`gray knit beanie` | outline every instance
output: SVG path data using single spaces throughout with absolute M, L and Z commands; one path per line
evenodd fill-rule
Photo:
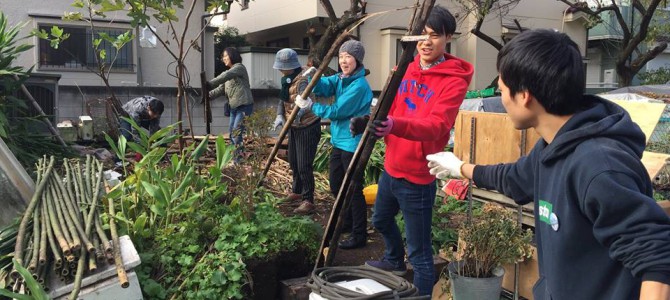
M 345 42 L 344 42 L 340 48 L 339 52 L 342 53 L 342 52 L 346 52 L 352 56 L 360 63 L 362 63 L 365 55 L 365 51 L 363 45 L 360 41 L 353 40 L 349 40 Z
M 274 69 L 281 70 L 292 70 L 301 67 L 301 66 L 298 60 L 298 55 L 296 51 L 292 49 L 288 48 L 280 49 L 276 54 L 275 61 L 273 67 Z

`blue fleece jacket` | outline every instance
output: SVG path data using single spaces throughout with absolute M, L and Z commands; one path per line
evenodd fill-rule
M 319 117 L 331 119 L 331 144 L 338 149 L 354 153 L 362 135 L 352 137 L 349 128 L 350 119 L 354 117 L 366 115 L 370 113 L 370 108 L 372 97 L 372 92 L 368 83 L 365 78 L 365 70 L 362 65 L 351 76 L 342 78 L 341 73 L 326 77 L 321 77 L 312 91 L 318 96 L 326 97 L 335 96 L 335 100 L 333 104 L 329 105 L 318 103 L 314 103 L 312 107 L 312 112 Z
M 497 190 L 522 204 L 534 201 L 535 215 L 535 232 L 537 241 L 540 277 L 533 290 L 534 299 L 638 299 L 641 281 L 648 280 L 670 283 L 670 219 L 655 202 L 649 176 L 640 160 L 645 146 L 645 135 L 620 106 L 595 96 L 585 96 L 585 102 L 593 102 L 593 106 L 572 116 L 559 131 L 550 145 L 540 139 L 528 156 L 519 159 L 516 163 L 475 167 L 473 178 L 478 187 Z

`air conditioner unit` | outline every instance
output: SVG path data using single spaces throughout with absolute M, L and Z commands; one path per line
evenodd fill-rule
M 603 82 L 606 83 L 615 83 L 615 74 L 616 74 L 614 69 L 605 69 L 603 75 Z

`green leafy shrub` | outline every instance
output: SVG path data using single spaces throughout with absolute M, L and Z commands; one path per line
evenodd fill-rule
M 55 142 L 50 135 L 42 133 L 35 129 L 41 127 L 44 117 L 28 115 L 29 109 L 25 100 L 16 96 L 20 93 L 21 86 L 30 75 L 33 68 L 26 70 L 14 63 L 20 54 L 31 49 L 33 44 L 19 44 L 18 34 L 23 24 L 9 27 L 6 17 L 0 11 L 0 136 L 26 170 L 32 170 L 36 162 L 44 155 L 52 155 L 57 158 L 70 157 L 74 155 L 71 149 Z
M 365 169 L 364 174 L 364 186 L 366 186 L 377 183 L 384 168 L 384 164 L 385 144 L 383 140 L 379 138 L 376 142 Z M 324 173 L 328 173 L 330 155 L 332 151 L 332 144 L 330 143 L 331 135 L 328 130 L 323 130 L 319 144 L 317 148 L 317 152 L 314 163 L 314 172 Z
M 143 264 L 136 268 L 146 299 L 241 299 L 245 297 L 243 288 L 250 282 L 245 262 L 251 259 L 277 256 L 282 252 L 304 247 L 314 258 L 318 244 L 318 230 L 314 222 L 304 217 L 285 218 L 276 207 L 278 200 L 266 190 L 257 186 L 263 162 L 259 157 L 266 156 L 266 132 L 270 125 L 263 117 L 265 111 L 244 120 L 247 131 L 245 138 L 244 158 L 241 164 L 231 164 L 235 146 L 226 144 L 222 136 L 217 137 L 213 154 L 207 140 L 187 146 L 182 153 L 168 156 L 163 144 L 175 141 L 178 136 L 172 135 L 174 124 L 149 136 L 131 120 L 127 119 L 140 135 L 136 142 L 128 142 L 121 136 L 117 142 L 107 139 L 113 149 L 122 160 L 126 171 L 126 179 L 109 193 L 120 208 L 115 218 L 120 221 L 121 231 L 129 234 L 140 253 Z M 124 155 L 128 148 L 145 156 L 134 165 L 125 161 Z M 208 152 L 216 157 L 214 164 L 202 164 L 201 159 Z

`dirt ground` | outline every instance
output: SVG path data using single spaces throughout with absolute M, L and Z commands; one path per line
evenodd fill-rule
M 384 243 L 380 234 L 372 228 L 370 218 L 372 214 L 371 207 L 368 207 L 368 236 L 367 245 L 363 248 L 344 250 L 339 248 L 336 252 L 333 263 L 334 266 L 351 266 L 362 265 L 368 260 L 376 260 L 382 257 L 384 250 Z M 324 199 L 319 199 L 315 200 L 316 210 L 313 214 L 309 215 L 311 219 L 320 224 L 325 231 L 331 212 L 334 201 L 333 196 L 329 196 Z M 284 202 L 280 205 L 280 209 L 284 215 L 289 216 L 294 215 L 293 211 L 300 203 L 300 201 L 295 201 L 291 202 Z M 340 241 L 348 235 L 344 234 L 340 237 Z

